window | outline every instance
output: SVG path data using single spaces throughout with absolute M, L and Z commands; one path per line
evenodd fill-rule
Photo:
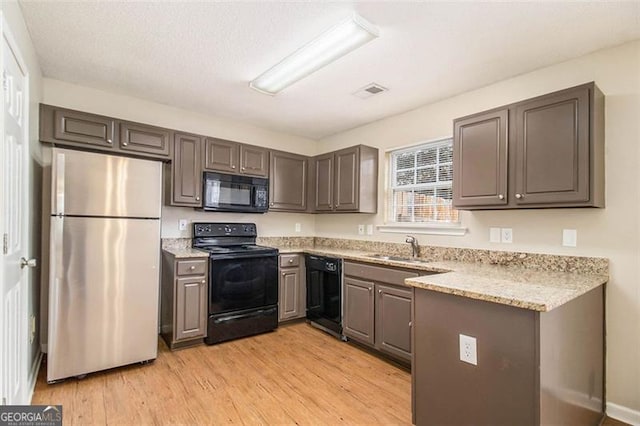
M 427 143 L 408 149 L 404 149 L 391 152 L 390 161 L 390 195 L 388 223 L 459 224 L 458 211 L 452 207 L 453 152 L 452 139 L 447 139 Z

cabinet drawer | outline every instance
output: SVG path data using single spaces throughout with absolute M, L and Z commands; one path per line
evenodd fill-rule
M 382 267 L 363 264 L 359 263 L 345 262 L 344 265 L 344 275 L 356 277 L 363 279 L 404 286 L 404 280 L 407 278 L 414 278 L 420 276 L 420 274 L 416 272 L 405 271 L 387 267 Z
M 300 262 L 300 255 L 298 254 L 283 254 L 285 255 L 280 255 L 280 267 L 284 268 L 289 267 L 295 267 L 299 266 Z
M 207 260 L 200 259 L 196 260 L 182 260 L 177 262 L 177 276 L 192 275 L 203 275 L 206 273 L 207 265 Z

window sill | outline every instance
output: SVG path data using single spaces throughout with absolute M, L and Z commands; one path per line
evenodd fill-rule
M 379 232 L 388 233 L 405 233 L 409 232 L 419 234 L 443 235 L 454 236 L 463 236 L 466 234 L 467 228 L 459 224 L 429 224 L 407 223 L 396 223 L 392 224 L 378 225 L 376 227 Z

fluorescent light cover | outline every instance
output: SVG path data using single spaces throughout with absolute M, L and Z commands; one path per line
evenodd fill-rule
M 363 18 L 354 13 L 350 18 L 330 29 L 300 49 L 295 52 L 249 83 L 250 87 L 263 93 L 273 95 L 299 80 L 370 41 L 378 37 L 379 33 L 378 29 Z

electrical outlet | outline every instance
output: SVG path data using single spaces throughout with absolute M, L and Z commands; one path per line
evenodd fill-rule
M 373 226 L 372 224 L 368 224 L 366 228 L 366 231 L 367 235 L 373 235 Z
M 489 241 L 492 243 L 500 243 L 501 241 L 501 229 L 497 227 L 491 227 L 489 230 Z
M 562 245 L 568 247 L 576 247 L 577 245 L 577 230 L 573 229 L 563 229 L 563 241 Z
M 513 241 L 513 233 L 511 228 L 501 228 L 501 242 L 504 243 L 512 243 Z
M 295 223 L 295 232 L 299 233 L 300 231 L 301 233 L 301 224 L 299 223 Z
M 460 360 L 473 365 L 477 365 L 477 343 L 476 338 L 467 335 L 459 334 Z
M 179 222 L 179 230 L 182 231 L 186 231 L 187 229 L 188 221 L 184 219 L 180 219 Z
M 359 224 L 358 227 L 358 234 L 360 235 L 364 235 L 365 233 L 365 225 L 363 224 Z

